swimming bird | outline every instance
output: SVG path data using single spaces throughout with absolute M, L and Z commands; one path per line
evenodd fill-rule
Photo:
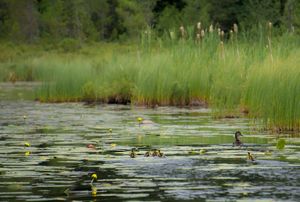
M 158 156 L 159 153 L 157 149 L 154 149 L 152 153 L 153 158 L 154 157 Z
M 243 144 L 239 138 L 241 136 L 243 136 L 240 131 L 236 131 L 235 134 L 235 141 L 233 142 L 233 146 L 242 146 Z
M 152 155 L 151 151 L 147 151 L 144 155 L 144 157 L 150 157 Z
M 247 158 L 248 160 L 255 161 L 254 156 L 249 152 L 248 151 Z
M 156 151 L 158 152 L 157 156 L 161 158 L 161 157 L 165 157 L 164 152 L 163 154 L 160 150 Z
M 130 156 L 131 158 L 135 158 L 136 157 L 135 148 L 132 148 L 131 151 Z

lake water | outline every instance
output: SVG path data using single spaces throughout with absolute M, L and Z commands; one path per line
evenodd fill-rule
M 280 134 L 287 142 L 284 150 L 277 150 L 275 145 L 280 135 L 272 134 L 258 130 L 261 126 L 246 118 L 224 119 L 213 119 L 210 109 L 192 108 L 159 107 L 155 109 L 140 107 L 116 105 L 102 105 L 88 106 L 81 103 L 46 104 L 24 99 L 26 92 L 21 86 L 12 87 L 14 99 L 8 99 L 8 91 L 0 89 L 0 201 L 62 201 L 66 200 L 83 201 L 243 201 L 296 201 L 300 199 L 300 134 Z M 232 147 L 234 132 L 240 130 L 243 134 L 242 140 L 246 146 L 240 147 Z M 153 157 L 144 157 L 144 153 L 158 148 L 165 154 L 165 158 Z M 129 154 L 132 148 L 138 149 L 136 158 L 130 158 Z M 254 162 L 247 160 L 247 152 L 251 152 L 255 158 Z M 141 117 L 148 123 L 139 125 L 137 117 Z M 99 179 L 91 183 L 91 176 L 95 172 Z M 24 146 L 29 143 L 29 147 Z

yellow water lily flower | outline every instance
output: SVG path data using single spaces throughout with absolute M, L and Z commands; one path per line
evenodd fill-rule
M 30 143 L 26 142 L 25 141 L 24 146 L 29 147 L 30 147 Z
M 27 156 L 31 155 L 30 154 L 30 151 L 26 151 L 24 155 Z
M 116 147 L 117 144 L 113 143 L 112 142 L 111 147 Z
M 137 120 L 140 124 L 143 120 L 143 118 L 139 117 L 138 116 Z
M 97 174 L 95 173 L 91 175 L 91 178 L 97 180 Z

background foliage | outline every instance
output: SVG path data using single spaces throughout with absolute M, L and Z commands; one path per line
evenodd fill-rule
M 242 27 L 249 29 L 256 27 L 259 23 L 263 24 L 268 21 L 272 22 L 277 29 L 288 28 L 289 30 L 299 32 L 300 20 L 300 2 L 296 0 L 188 0 L 20 0 L 0 0 L 0 36 L 1 38 L 19 42 L 27 42 L 32 43 L 42 40 L 56 42 L 66 38 L 72 38 L 81 41 L 122 40 L 138 38 L 140 31 L 150 27 L 158 31 L 158 33 L 163 34 L 163 30 L 178 28 L 182 25 L 186 27 L 193 26 L 196 22 L 200 21 L 204 27 L 208 27 L 210 24 L 219 25 L 222 30 L 229 31 L 232 27 L 233 23 L 237 23 Z

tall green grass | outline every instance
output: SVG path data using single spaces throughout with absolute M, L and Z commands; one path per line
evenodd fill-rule
M 300 83 L 300 42 L 299 37 L 288 33 L 276 37 L 269 35 L 268 29 L 259 29 L 255 37 L 247 33 L 235 33 L 227 39 L 224 37 L 222 42 L 216 31 L 212 33 L 206 32 L 204 38 L 195 41 L 194 32 L 191 27 L 183 38 L 178 34 L 174 36 L 168 32 L 161 37 L 155 35 L 149 36 L 149 31 L 141 37 L 142 43 L 137 45 L 103 44 L 95 44 L 84 46 L 79 50 L 74 52 L 64 52 L 64 49 L 38 50 L 36 54 L 30 51 L 19 55 L 11 51 L 9 60 L 3 55 L 0 65 L 0 72 L 6 74 L 13 70 L 20 79 L 30 69 L 31 80 L 43 81 L 37 92 L 37 98 L 42 101 L 49 102 L 80 101 L 114 103 L 128 103 L 153 106 L 158 105 L 208 105 L 213 108 L 216 116 L 240 116 L 242 112 L 247 112 L 252 117 L 262 118 L 267 127 L 287 130 L 300 130 L 300 113 L 299 109 Z M 6 76 L 2 76 L 1 80 L 8 80 Z M 12 65 L 15 69 L 11 70 Z
M 249 72 L 244 95 L 244 99 L 245 105 L 249 107 L 251 116 L 262 118 L 268 128 L 274 128 L 278 130 L 292 130 L 300 128 L 300 71 L 299 67 L 300 61 L 300 50 L 297 50 L 286 57 L 280 58 L 276 58 L 273 62 L 269 59 L 266 59 L 263 63 L 252 68 Z

